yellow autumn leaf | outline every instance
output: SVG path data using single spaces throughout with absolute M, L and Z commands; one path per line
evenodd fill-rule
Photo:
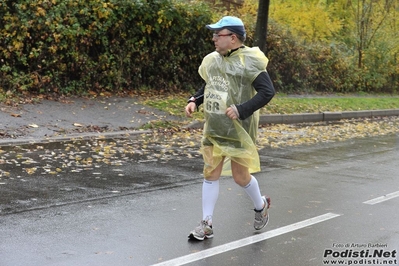
M 146 30 L 149 35 L 152 31 L 152 27 L 150 25 L 146 25 Z
M 37 169 L 38 168 L 34 167 L 32 168 L 25 168 L 25 170 L 29 175 L 30 173 L 30 175 L 35 173 Z
M 16 40 L 13 41 L 13 46 L 15 50 L 19 50 L 24 47 L 24 43 L 22 42 L 20 42 Z
M 39 16 L 45 16 L 46 14 L 46 13 L 45 9 L 41 8 L 42 7 L 38 7 L 37 10 L 36 15 Z

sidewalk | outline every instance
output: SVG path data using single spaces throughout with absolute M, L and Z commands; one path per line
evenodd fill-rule
M 60 101 L 43 100 L 39 103 L 35 104 L 26 104 L 15 107 L 11 107 L 0 103 L 0 144 L 20 142 L 34 142 L 47 139 L 64 139 L 96 135 L 115 135 L 137 133 L 140 127 L 151 121 L 160 119 L 169 120 L 175 120 L 180 118 L 174 117 L 153 108 L 140 104 L 137 98 L 125 97 L 105 97 L 103 98 L 70 98 Z
M 169 121 L 181 119 L 147 106 L 142 105 L 137 98 L 124 97 L 106 97 L 102 98 L 70 98 L 59 101 L 44 100 L 36 104 L 26 104 L 15 107 L 7 106 L 0 103 L 0 144 L 9 144 L 25 142 L 36 142 L 46 140 L 59 140 L 80 137 L 86 137 L 102 135 L 109 136 L 144 133 L 139 128 L 149 122 L 155 120 L 165 120 Z M 381 110 L 332 113 L 334 112 L 300 114 L 284 115 L 277 114 L 267 115 L 261 115 L 260 124 L 268 124 L 295 123 L 329 121 L 334 121 L 342 119 L 363 118 L 386 116 L 399 116 L 399 108 L 390 110 Z M 201 121 L 193 121 L 187 128 L 202 128 L 203 124 Z

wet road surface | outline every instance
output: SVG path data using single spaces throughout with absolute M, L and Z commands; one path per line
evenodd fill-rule
M 166 147 L 149 143 L 144 147 L 133 138 L 107 140 L 103 139 L 29 145 L 16 147 L 2 147 L 0 214 L 0 266 L 35 265 L 180 265 L 184 264 L 193 265 L 331 265 L 333 260 L 341 260 L 346 265 L 398 265 L 396 253 L 399 247 L 399 163 L 399 136 L 387 136 L 330 143 L 274 149 L 266 148 L 260 151 L 263 172 L 256 174 L 262 191 L 272 197 L 269 226 L 256 233 L 252 227 L 253 213 L 251 203 L 244 191 L 229 178 L 221 178 L 221 191 L 214 218 L 214 238 L 201 242 L 187 241 L 187 235 L 196 225 L 201 217 L 202 160 L 195 149 L 175 150 L 172 142 Z

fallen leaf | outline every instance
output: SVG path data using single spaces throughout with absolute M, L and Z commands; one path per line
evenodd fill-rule
M 137 113 L 142 114 L 150 114 L 150 112 L 144 110 L 140 110 L 138 111 L 137 112 Z
M 40 127 L 36 124 L 29 124 L 29 127 L 36 128 Z
M 19 114 L 12 113 L 11 116 L 16 117 L 21 117 L 21 115 Z
M 37 168 L 35 167 L 31 168 L 26 168 L 25 170 L 28 174 L 32 174 L 36 172 Z
M 77 127 L 83 127 L 83 125 L 79 123 L 74 123 L 73 125 Z

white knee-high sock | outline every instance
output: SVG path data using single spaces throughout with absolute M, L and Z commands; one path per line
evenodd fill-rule
M 253 202 L 254 206 L 256 210 L 262 210 L 264 206 L 264 202 L 261 195 L 259 185 L 257 179 L 253 176 L 251 174 L 251 179 L 249 183 L 244 187 L 243 187 L 246 192 Z
M 202 200 L 203 216 L 203 220 L 208 220 L 208 224 L 211 225 L 212 223 L 212 218 L 215 206 L 218 198 L 219 192 L 219 180 L 215 181 L 212 181 L 204 180 L 202 190 Z

